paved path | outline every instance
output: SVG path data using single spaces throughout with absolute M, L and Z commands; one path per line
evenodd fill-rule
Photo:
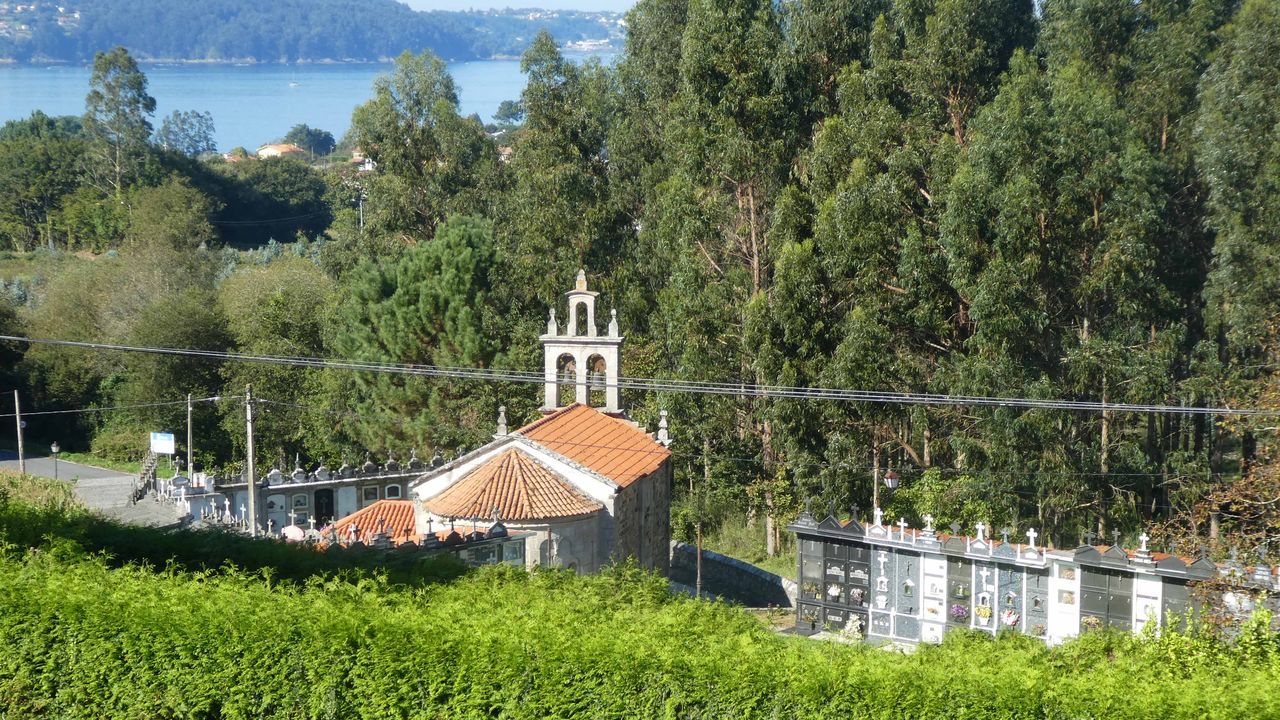
M 129 501 L 136 476 L 122 474 L 118 471 L 59 460 L 57 464 L 57 475 L 60 479 L 74 481 L 74 492 L 86 506 L 108 517 L 128 523 L 147 525 L 170 525 L 177 522 L 177 514 L 173 506 L 157 502 L 150 495 L 132 505 Z M 52 458 L 27 456 L 26 469 L 29 474 L 42 477 L 54 478 L 54 463 Z M 17 473 L 19 466 L 16 453 L 11 451 L 0 451 L 0 468 Z

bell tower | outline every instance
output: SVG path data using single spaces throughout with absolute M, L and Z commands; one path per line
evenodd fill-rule
M 554 306 L 550 311 L 545 334 L 539 338 L 544 348 L 544 412 L 562 407 L 560 388 L 572 384 L 574 402 L 590 406 L 592 391 L 603 391 L 603 411 L 607 413 L 622 413 L 619 391 L 620 352 L 624 338 L 619 333 L 616 313 L 613 309 L 605 334 L 600 336 L 595 317 L 595 303 L 598 293 L 588 290 L 585 272 L 580 269 L 573 289 L 565 293 L 569 321 L 564 333 L 560 332 Z

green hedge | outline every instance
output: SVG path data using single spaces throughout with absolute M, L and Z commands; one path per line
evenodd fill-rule
M 75 511 L 38 511 L 0 496 L 0 718 L 824 718 L 1280 718 L 1280 644 L 1259 615 L 1230 647 L 1202 634 L 1144 637 L 1098 632 L 1050 650 L 1029 639 L 951 635 L 945 644 L 909 654 L 781 636 L 736 608 L 670 597 L 662 580 L 627 567 L 590 577 L 489 568 L 467 574 L 420 572 L 416 579 L 315 566 L 309 572 L 272 570 L 268 562 L 295 563 L 294 549 L 217 537 L 167 564 L 142 565 L 86 551 L 86 540 L 111 546 L 106 524 L 89 533 Z M 256 573 L 214 566 L 211 547 L 263 564 Z M 154 530 L 148 563 L 174 551 L 174 539 Z
M 1152 640 L 1100 633 L 1051 651 L 1027 639 L 989 640 L 963 636 L 910 655 L 778 636 L 734 608 L 669 598 L 661 582 L 629 569 L 589 578 L 492 568 L 428 589 L 405 589 L 367 578 L 355 584 L 327 578 L 280 586 L 238 573 L 153 572 L 136 566 L 114 568 L 56 545 L 0 560 L 0 717 L 118 718 L 341 718 L 637 717 L 652 718 L 1201 718 L 1280 717 L 1280 667 L 1273 637 L 1264 635 L 1246 649 L 1225 648 L 1206 638 L 1172 635 Z

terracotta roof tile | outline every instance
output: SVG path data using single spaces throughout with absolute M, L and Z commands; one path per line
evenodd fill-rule
M 413 505 L 411 500 L 380 500 L 334 523 L 333 527 L 339 538 L 346 542 L 358 541 L 367 544 L 371 544 L 375 535 L 384 530 L 390 537 L 393 545 L 418 540 Z
M 504 521 L 514 521 L 587 515 L 602 509 L 602 503 L 583 496 L 567 481 L 522 451 L 508 449 L 472 471 L 426 502 L 426 508 L 436 516 L 459 518 L 490 517 L 495 507 Z
M 576 403 L 552 413 L 520 429 L 516 433 L 584 466 L 624 487 L 657 470 L 670 455 L 670 451 L 632 423 L 606 414 L 594 408 Z

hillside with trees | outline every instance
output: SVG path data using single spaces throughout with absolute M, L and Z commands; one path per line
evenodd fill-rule
M 231 0 L 174 3 L 163 0 L 71 0 L 62 3 L 36 2 L 13 5 L 0 12 L 0 58 L 25 62 L 90 62 L 96 53 L 122 44 L 140 61 L 301 62 L 386 61 L 406 49 L 427 50 L 450 60 L 470 60 L 519 55 L 540 29 L 552 32 L 563 44 L 586 41 L 603 44 L 620 39 L 619 14 L 606 12 L 513 10 L 479 12 L 415 11 L 394 0 L 279 0 L 267 3 Z
M 156 145 L 137 67 L 123 50 L 103 56 L 84 118 L 34 118 L 0 129 L 0 241 L 9 247 L 7 334 L 381 362 L 535 371 L 548 311 L 582 266 L 625 333 L 624 377 L 1173 406 L 1275 408 L 1280 248 L 1280 11 L 1272 0 L 859 0 L 642 0 L 627 17 L 626 49 L 615 65 L 570 62 L 550 35 L 539 34 L 521 60 L 529 81 L 499 140 L 458 111 L 457 90 L 438 56 L 406 52 L 354 115 L 350 141 L 378 164 L 371 174 L 340 162 L 322 170 L 294 160 L 201 161 Z M 837 508 L 870 507 L 873 485 L 893 469 L 903 486 L 885 500 L 889 516 L 1040 529 L 1060 546 L 1088 531 L 1131 536 L 1154 526 L 1165 547 L 1192 552 L 1203 543 L 1253 545 L 1280 532 L 1274 418 L 1122 410 L 1090 411 L 969 404 L 917 405 L 627 391 L 631 416 L 652 426 L 661 408 L 670 411 L 677 479 L 676 531 L 687 533 L 694 518 L 744 517 L 772 555 L 805 496 Z M 451 455 L 490 436 L 499 403 L 514 422 L 536 416 L 537 387 L 14 345 L 16 380 L 35 409 L 105 407 L 212 394 L 224 399 L 196 412 L 200 464 L 233 467 L 243 458 L 243 385 L 281 404 L 265 409 L 258 444 L 263 468 L 297 454 L 334 465 L 369 450 Z M 148 430 L 182 426 L 178 405 L 32 421 L 33 432 L 120 456 L 138 452 Z

